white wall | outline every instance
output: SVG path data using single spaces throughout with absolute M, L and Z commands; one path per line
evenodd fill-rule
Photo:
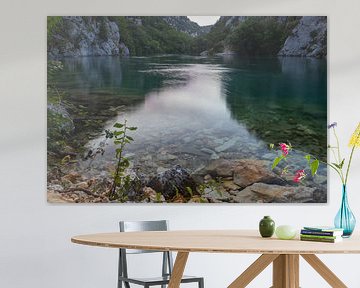
M 272 215 L 278 224 L 289 223 L 299 227 L 304 224 L 331 224 L 340 202 L 340 183 L 335 174 L 331 173 L 329 203 L 325 205 L 228 205 L 214 206 L 168 205 L 164 206 L 138 205 L 51 205 L 46 202 L 46 45 L 46 15 L 78 15 L 220 15 L 327 15 L 329 22 L 329 121 L 338 121 L 339 133 L 344 146 L 359 119 L 360 62 L 359 17 L 360 2 L 356 0 L 340 1 L 318 0 L 301 1 L 281 0 L 272 1 L 250 0 L 197 1 L 191 0 L 124 1 L 114 0 L 92 1 L 86 0 L 38 0 L 26 1 L 2 1 L 0 18 L 0 166 L 0 287 L 19 288 L 45 288 L 116 287 L 116 250 L 81 246 L 70 244 L 70 236 L 77 234 L 117 230 L 117 220 L 122 219 L 170 219 L 173 229 L 219 229 L 256 228 L 259 219 L 264 215 Z M 205 276 L 207 288 L 224 288 L 257 256 L 251 255 L 191 254 L 187 271 L 191 273 Z M 321 256 L 350 287 L 360 287 L 360 279 L 357 274 L 360 255 Z M 360 218 L 360 150 L 353 164 L 352 176 L 349 184 L 350 200 L 355 214 Z M 329 287 L 302 261 L 301 270 L 301 287 Z M 267 269 L 250 287 L 270 287 L 271 271 Z M 144 262 L 134 259 L 138 269 L 155 270 L 146 267 Z

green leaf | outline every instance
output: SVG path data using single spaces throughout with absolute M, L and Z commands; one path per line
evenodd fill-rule
M 124 125 L 120 123 L 116 123 L 112 126 L 116 128 L 120 128 L 124 127 Z
M 345 161 L 345 159 L 343 159 L 340 164 L 339 167 L 339 169 L 342 169 Z
M 116 154 L 117 159 L 122 152 L 122 149 L 120 148 L 118 148 L 115 150 Z
M 308 155 L 304 156 L 304 157 L 310 165 L 311 156 L 309 155 Z
M 127 135 L 125 136 L 128 140 L 133 141 L 135 140 L 131 137 Z
M 272 167 L 273 170 L 280 162 L 284 157 L 285 156 L 278 156 L 280 157 L 276 157 L 273 162 Z
M 336 167 L 336 168 L 341 169 L 340 165 L 334 162 L 330 163 Z
M 317 172 L 319 165 L 319 159 L 318 161 L 317 159 L 313 161 L 310 165 L 311 173 L 313 177 Z
M 128 127 L 127 129 L 131 130 L 129 131 L 133 131 L 137 130 L 137 127 Z
M 274 144 L 272 142 L 270 145 L 269 143 L 269 148 L 272 149 L 274 149 Z
M 118 136 L 124 133 L 124 131 L 115 131 L 114 130 L 113 135 Z

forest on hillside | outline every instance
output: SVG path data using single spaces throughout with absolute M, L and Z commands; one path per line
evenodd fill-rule
M 80 49 L 87 42 L 86 46 L 105 45 L 113 38 L 116 45 L 120 47 L 120 52 L 108 51 L 104 54 L 118 54 L 128 56 L 146 56 L 164 54 L 213 55 L 220 53 L 235 53 L 250 56 L 276 56 L 294 31 L 299 31 L 297 49 L 302 49 L 305 44 L 307 50 L 302 54 L 311 52 L 312 46 L 321 46 L 321 50 L 326 50 L 326 34 L 319 24 L 325 21 L 326 28 L 326 17 L 308 17 L 308 23 L 301 23 L 307 17 L 291 16 L 273 16 L 269 17 L 261 16 L 223 16 L 212 26 L 202 27 L 191 21 L 185 16 L 119 16 L 67 17 L 56 16 L 48 18 L 48 52 L 58 51 L 55 55 L 62 56 L 74 56 L 63 51 Z M 322 52 L 315 57 L 322 57 L 327 53 Z M 119 34 L 119 39 L 113 37 L 117 33 Z M 87 56 L 79 52 L 77 56 Z

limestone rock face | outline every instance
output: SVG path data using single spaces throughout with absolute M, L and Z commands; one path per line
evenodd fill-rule
M 61 27 L 48 40 L 48 56 L 51 58 L 65 57 L 88 56 L 120 55 L 129 56 L 129 51 L 125 45 L 126 44 L 120 42 L 120 36 L 119 29 L 116 23 L 109 20 L 108 17 L 91 17 L 69 16 L 62 17 Z
M 296 56 L 315 57 L 319 58 L 327 56 L 327 17 L 323 16 L 303 16 L 299 23 L 294 29 L 291 34 L 286 40 L 283 47 L 278 54 L 280 56 Z

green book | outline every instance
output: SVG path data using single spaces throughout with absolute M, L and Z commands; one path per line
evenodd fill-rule
M 306 238 L 322 239 L 334 239 L 341 238 L 341 235 L 340 237 L 338 236 L 333 236 L 317 235 L 312 235 L 304 234 L 300 234 L 301 237 Z
M 339 231 L 343 232 L 343 228 L 337 228 L 329 226 L 316 226 L 310 227 L 312 226 L 305 226 L 307 227 L 303 227 L 303 229 L 308 230 L 316 231 L 327 232 L 341 232 Z
M 335 239 L 323 238 L 306 237 L 300 236 L 301 241 L 307 241 L 316 242 L 333 243 L 341 242 L 342 241 L 342 237 L 336 237 Z

